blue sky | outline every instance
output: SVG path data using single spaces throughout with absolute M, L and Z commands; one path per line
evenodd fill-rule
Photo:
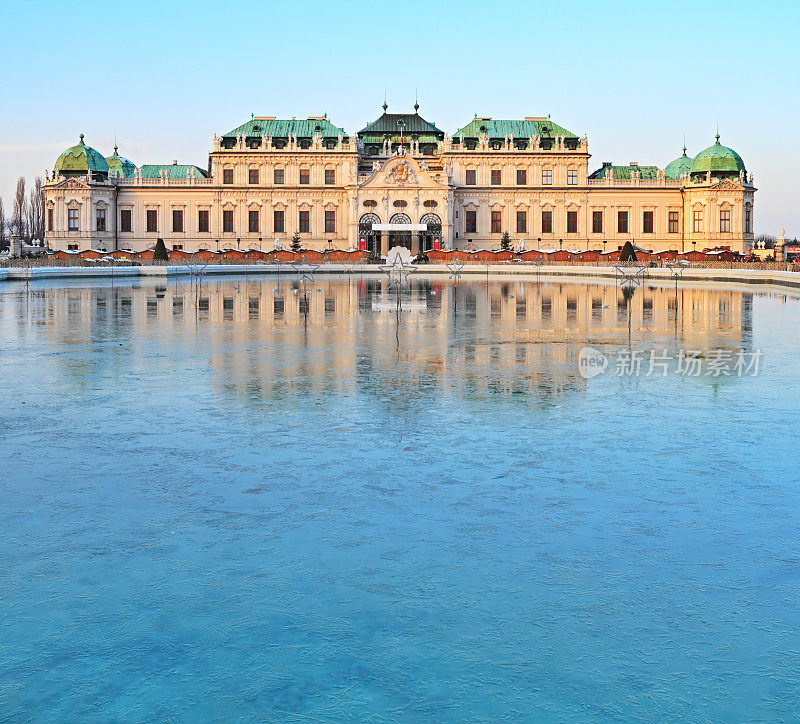
M 575 133 L 588 135 L 592 170 L 606 160 L 664 165 L 679 155 L 684 135 L 691 155 L 712 144 L 718 122 L 723 143 L 737 150 L 756 179 L 756 233 L 775 233 L 783 225 L 789 235 L 800 235 L 800 206 L 795 177 L 800 166 L 797 138 L 800 121 L 800 62 L 794 46 L 800 15 L 800 2 L 613 2 L 376 3 L 328 2 L 159 2 L 6 2 L 6 32 L 0 51 L 0 191 L 8 212 L 17 176 L 41 174 L 83 131 L 89 144 L 110 155 L 116 134 L 121 152 L 138 164 L 180 161 L 205 167 L 213 133 L 228 131 L 252 114 L 303 117 L 327 112 L 332 121 L 352 133 L 379 115 L 385 86 L 391 111 L 411 110 L 417 88 L 423 116 L 450 133 L 477 113 L 502 119 L 546 114 Z

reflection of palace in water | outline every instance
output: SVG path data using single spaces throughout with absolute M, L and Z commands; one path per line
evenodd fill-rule
M 586 343 L 612 354 L 620 348 L 711 349 L 749 349 L 752 295 L 728 289 L 642 286 L 629 293 L 612 284 L 585 284 L 512 280 L 457 282 L 412 277 L 411 289 L 401 294 L 399 310 L 396 292 L 387 290 L 385 278 L 365 275 L 336 278 L 325 276 L 305 285 L 289 278 L 171 281 L 165 285 L 74 287 L 32 290 L 29 300 L 18 294 L 17 303 L 26 305 L 21 317 L 50 329 L 59 342 L 80 343 L 108 337 L 110 329 L 134 349 L 169 343 L 185 347 L 188 355 L 208 355 L 208 363 L 226 386 L 242 385 L 271 393 L 299 388 L 345 387 L 390 372 L 398 385 L 428 381 L 459 387 L 505 391 L 580 389 L 586 384 L 577 373 L 576 353 Z

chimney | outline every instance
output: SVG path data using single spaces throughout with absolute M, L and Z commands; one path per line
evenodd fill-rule
M 177 160 L 173 160 L 173 165 L 177 165 L 178 161 L 177 163 Z
M 606 161 L 602 162 L 602 167 L 604 168 L 608 168 L 612 166 L 612 162 L 609 162 Z

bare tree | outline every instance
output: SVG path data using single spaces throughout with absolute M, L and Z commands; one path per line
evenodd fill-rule
M 2 198 L 0 195 L 0 250 L 5 250 L 7 244 L 6 225 L 4 207 Z
M 37 176 L 29 193 L 29 198 L 27 206 L 27 234 L 30 239 L 43 240 L 45 223 L 44 195 L 43 191 L 42 178 Z
M 17 184 L 11 223 L 13 233 L 18 236 L 24 238 L 26 235 L 26 208 L 25 185 L 25 181 L 24 177 L 19 177 Z

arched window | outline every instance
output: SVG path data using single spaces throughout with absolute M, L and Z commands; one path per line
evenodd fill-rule
M 441 220 L 439 216 L 434 213 L 425 213 L 420 220 L 420 224 L 427 224 L 429 232 L 435 226 L 441 227 Z
M 390 219 L 389 223 L 396 224 L 411 224 L 411 219 L 407 214 L 403 213 L 398 213 L 393 215 Z
M 365 234 L 371 231 L 373 224 L 380 224 L 380 219 L 375 213 L 367 213 L 362 216 L 359 221 L 359 234 Z

